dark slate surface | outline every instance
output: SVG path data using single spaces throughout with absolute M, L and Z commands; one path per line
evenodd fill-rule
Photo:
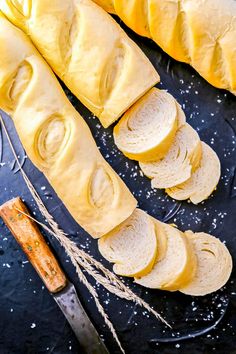
M 236 256 L 236 179 L 235 175 L 236 163 L 236 98 L 229 93 L 215 89 L 202 79 L 188 66 L 174 61 L 161 51 L 153 42 L 139 37 L 126 29 L 128 33 L 138 44 L 149 57 L 161 76 L 161 83 L 158 87 L 166 89 L 182 104 L 187 116 L 187 120 L 199 133 L 202 140 L 208 143 L 217 151 L 222 164 L 222 177 L 218 189 L 210 199 L 197 207 L 186 202 L 178 203 L 167 197 L 164 192 L 151 190 L 150 181 L 141 175 L 137 163 L 127 160 L 114 146 L 112 128 L 104 130 L 96 119 L 66 90 L 66 92 L 74 105 L 87 121 L 104 156 L 121 176 L 136 196 L 140 207 L 161 220 L 176 223 L 181 230 L 207 231 L 225 241 L 235 260 Z M 179 330 L 180 336 L 203 333 L 200 337 L 164 343 L 159 343 L 158 338 L 170 338 L 173 334 L 146 312 L 131 303 L 119 299 L 98 286 L 100 297 L 128 354 L 147 354 L 151 353 L 170 354 L 221 353 L 236 354 L 236 295 L 234 271 L 230 281 L 225 289 L 215 294 L 202 298 L 194 298 L 177 293 L 171 293 L 147 290 L 133 284 L 131 280 L 126 280 L 133 290 L 161 312 L 174 325 L 175 333 Z M 48 353 L 59 354 L 80 353 L 78 343 L 65 319 L 51 296 L 45 288 L 7 228 L 0 222 L 0 354 L 41 354 Z M 61 226 L 80 246 L 100 260 L 96 243 L 72 219 L 43 176 L 39 173 L 25 156 L 10 119 L 4 116 L 7 126 L 25 170 L 38 191 L 49 210 Z M 41 220 L 41 216 L 15 165 L 13 157 L 3 132 L 1 130 L 0 149 L 0 203 L 20 194 L 36 217 Z M 70 280 L 74 282 L 83 303 L 97 328 L 104 338 L 112 354 L 120 353 L 117 347 L 98 313 L 88 292 L 78 281 L 75 272 L 63 250 L 51 236 L 45 235 L 58 257 Z M 210 330 L 216 322 L 220 322 L 215 329 Z M 108 263 L 101 261 L 109 267 Z

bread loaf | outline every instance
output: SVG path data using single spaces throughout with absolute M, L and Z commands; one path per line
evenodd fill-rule
M 196 272 L 197 263 L 196 262 L 196 257 L 191 245 L 188 241 L 185 235 L 175 228 L 167 224 L 161 223 L 167 238 L 167 247 L 165 257 L 160 260 L 156 262 L 151 272 L 144 276 L 135 278 L 136 283 L 149 288 L 153 288 L 165 290 L 175 291 L 187 284 L 192 280 Z
M 194 172 L 189 180 L 172 188 L 167 188 L 166 191 L 171 197 L 178 200 L 182 200 L 189 199 L 195 204 L 197 204 L 208 198 L 215 189 L 219 181 L 221 172 L 221 168 L 219 159 L 216 153 L 206 144 L 202 142 L 202 156 L 199 168 Z
M 39 0 L 18 2 L 13 0 L 1 0 L 0 8 L 8 18 L 12 22 L 27 33 L 35 45 L 55 72 L 68 87 L 75 96 L 99 118 L 103 126 L 107 127 L 120 117 L 130 106 L 159 81 L 159 76 L 148 59 L 135 43 L 131 40 L 114 20 L 101 8 L 89 0 Z
M 115 12 L 128 26 L 141 35 L 151 38 L 166 52 L 175 59 L 190 64 L 210 83 L 216 87 L 226 89 L 236 95 L 236 46 L 235 42 L 236 34 L 236 2 L 232 0 L 176 0 L 172 1 L 166 0 L 151 0 L 147 1 L 141 0 L 94 0 L 101 5 L 108 4 L 113 13 Z
M 99 250 L 103 257 L 111 262 L 115 263 L 113 267 L 114 272 L 120 275 L 129 276 L 141 276 L 147 274 L 152 268 L 156 258 L 157 250 L 157 240 L 155 232 L 155 226 L 151 218 L 143 211 L 137 208 L 132 215 L 115 229 L 103 237 L 99 239 L 98 244 Z
M 178 116 L 177 105 L 175 99 L 169 94 L 166 91 L 153 88 L 130 108 L 123 116 L 114 128 L 114 139 L 117 146 L 127 157 L 139 161 L 149 161 L 156 160 L 159 158 L 163 158 L 169 149 L 174 139 L 178 124 Z
M 180 288 L 180 291 L 186 294 L 196 296 L 202 296 L 213 292 L 223 287 L 228 280 L 230 276 L 232 269 L 232 259 L 230 254 L 228 250 L 224 244 L 218 239 L 212 236 L 202 232 L 200 233 L 195 233 L 188 231 L 186 233 L 187 237 L 192 244 L 197 257 L 197 262 L 198 264 L 196 273 L 192 281 L 185 286 Z
M 50 69 L 33 46 L 25 34 L 0 15 L 0 107 L 12 116 L 16 129 L 23 145 L 29 157 L 38 169 L 42 171 L 74 218 L 86 231 L 96 238 L 106 234 L 123 221 L 132 213 L 136 206 L 136 201 L 123 182 L 102 157 L 87 125 L 80 115 L 75 110 L 68 100 L 58 82 Z
M 152 179 L 151 183 L 153 188 L 167 188 L 172 187 L 190 179 L 192 173 L 199 165 L 201 157 L 201 143 L 197 132 L 187 123 L 178 130 L 173 143 L 166 155 L 162 160 L 151 162 L 140 162 L 140 166 L 145 175 Z

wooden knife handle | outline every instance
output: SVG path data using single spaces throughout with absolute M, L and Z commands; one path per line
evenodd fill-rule
M 34 221 L 18 211 L 20 210 L 29 215 L 30 215 L 28 209 L 19 197 L 11 200 L 0 206 L 0 215 L 26 254 L 29 260 L 43 281 L 50 292 L 57 293 L 65 287 L 67 282 L 65 275 L 59 265 Z

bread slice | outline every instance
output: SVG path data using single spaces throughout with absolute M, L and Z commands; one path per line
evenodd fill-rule
M 141 276 L 145 275 L 151 270 L 156 259 L 157 249 L 157 239 L 154 224 L 148 214 L 139 209 L 135 209 L 132 215 L 111 232 L 110 232 L 98 241 L 98 248 L 104 258 L 111 262 L 115 263 L 113 267 L 114 273 L 125 276 Z
M 114 130 L 114 140 L 119 149 L 129 158 L 139 161 L 150 161 L 159 159 L 165 156 L 171 145 L 175 137 L 178 124 L 177 123 L 177 117 L 178 113 L 175 99 L 169 94 L 166 91 L 153 88 L 130 108 L 123 116 L 115 127 Z
M 188 239 L 192 244 L 192 245 L 197 257 L 197 264 L 198 262 L 197 270 L 195 276 L 191 282 L 184 287 L 179 288 L 181 292 L 189 295 L 198 296 L 202 296 L 213 292 L 221 288 L 228 280 L 230 276 L 232 269 L 232 258 L 228 250 L 224 244 L 218 239 L 208 234 L 202 232 L 200 233 L 194 233 L 189 231 L 185 233 Z
M 164 226 L 163 228 L 163 223 L 154 218 L 150 216 L 155 226 L 155 229 L 157 241 L 157 251 L 156 258 L 155 262 L 160 261 L 165 257 L 167 249 L 167 236 Z
M 186 181 L 190 178 L 192 173 L 199 165 L 201 157 L 201 144 L 200 139 L 197 133 L 190 125 L 186 123 L 178 130 L 173 143 L 166 155 L 162 160 L 151 162 L 140 162 L 140 166 L 144 174 L 152 179 L 152 188 L 170 188 Z
M 161 223 L 162 226 L 167 236 L 167 247 L 165 257 L 159 261 L 156 262 L 151 272 L 145 276 L 141 277 L 135 277 L 135 281 L 139 284 L 149 288 L 155 288 L 165 290 L 175 291 L 187 284 L 192 280 L 196 272 L 196 255 L 195 255 L 191 245 L 186 237 L 183 233 L 179 231 L 175 228 L 167 224 Z
M 177 117 L 178 121 L 178 129 L 184 125 L 186 124 L 186 117 L 184 112 L 180 104 L 176 101 L 177 111 L 178 119 Z
M 202 157 L 199 168 L 192 174 L 191 178 L 184 183 L 180 184 L 173 188 L 166 189 L 167 194 L 175 199 L 180 200 L 190 199 L 194 204 L 198 204 L 209 197 L 216 187 L 219 181 L 221 172 L 221 168 L 219 159 L 217 155 L 206 143 L 202 142 Z

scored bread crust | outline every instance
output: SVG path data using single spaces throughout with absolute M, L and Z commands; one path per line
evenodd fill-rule
M 200 139 L 196 131 L 187 123 L 181 127 L 177 132 L 173 143 L 164 158 L 158 161 L 150 162 L 140 162 L 140 167 L 145 175 L 152 179 L 151 183 L 153 188 L 170 188 L 188 180 L 199 165 L 201 158 L 201 144 Z
M 173 198 L 179 200 L 184 200 L 189 199 L 195 204 L 197 204 L 208 198 L 216 188 L 220 178 L 221 172 L 221 168 L 219 159 L 216 153 L 206 143 L 202 142 L 202 156 L 199 167 L 192 175 L 190 179 L 183 183 L 172 188 L 166 189 L 167 194 Z
M 128 217 L 134 210 L 137 202 L 123 182 L 104 159 L 100 153 L 89 129 L 82 117 L 75 110 L 67 98 L 52 71 L 24 33 L 13 25 L 4 17 L 0 14 L 0 107 L 11 115 L 21 141 L 30 159 L 38 169 L 42 171 L 60 198 L 74 218 L 83 228 L 95 238 L 100 237 L 110 231 Z
M 155 231 L 155 226 L 151 218 L 143 211 L 139 209 L 136 209 L 131 216 L 112 231 L 98 240 L 98 247 L 100 252 L 104 258 L 111 262 L 115 263 L 113 267 L 114 273 L 125 276 L 141 276 L 146 274 L 151 270 L 156 259 L 157 249 L 157 239 Z
M 177 117 L 179 109 L 177 107 L 175 99 L 168 93 L 166 91 L 153 88 L 129 109 L 118 122 L 113 131 L 115 143 L 119 149 L 123 152 L 125 156 L 138 161 L 149 161 L 156 160 L 159 158 L 163 158 L 174 140 L 178 125 L 178 121 Z
M 135 277 L 135 282 L 141 285 L 149 288 L 153 288 L 172 291 L 177 291 L 181 287 L 190 282 L 193 278 L 196 272 L 197 262 L 195 253 L 194 253 L 191 245 L 184 234 L 175 228 L 170 225 L 162 223 L 162 226 L 166 234 L 167 238 L 167 247 L 165 257 L 155 263 L 154 267 L 152 269 L 146 276 L 140 277 Z
M 236 2 L 233 0 L 180 0 L 176 1 L 162 0 L 129 0 L 127 6 L 127 1 L 123 0 L 94 0 L 102 6 L 106 3 L 113 2 L 113 11 L 133 30 L 139 34 L 151 38 L 166 52 L 175 59 L 192 65 L 199 73 L 203 77 L 210 83 L 216 87 L 226 89 L 236 95 L 236 47 L 235 43 L 236 33 Z
M 39 51 L 55 72 L 77 98 L 99 118 L 103 126 L 107 127 L 120 117 L 126 110 L 159 81 L 159 76 L 149 60 L 141 50 L 126 34 L 111 16 L 90 0 L 39 0 L 19 2 L 12 0 L 1 0 L 0 8 L 10 21 L 25 31 Z M 25 10 L 28 4 L 28 11 Z
M 208 234 L 202 232 L 200 233 L 194 233 L 189 230 L 186 234 L 188 239 L 192 244 L 195 253 L 197 257 L 197 262 L 198 264 L 196 273 L 194 278 L 185 287 L 181 287 L 180 291 L 185 294 L 195 296 L 202 296 L 216 291 L 225 285 L 229 278 L 232 270 L 232 258 L 228 250 L 224 244 L 218 239 Z

